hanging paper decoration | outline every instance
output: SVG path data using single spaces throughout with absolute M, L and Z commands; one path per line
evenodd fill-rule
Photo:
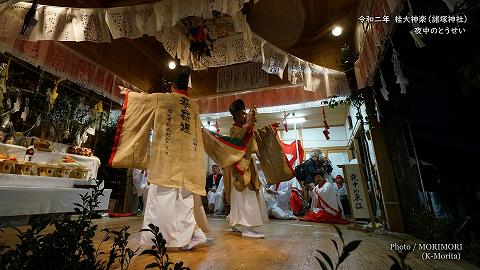
M 8 63 L 4 63 L 0 64 L 0 108 L 4 107 L 3 106 L 3 93 L 6 93 L 6 82 L 8 78 L 8 72 L 10 61 L 9 59 Z
M 29 98 L 26 98 L 25 101 L 25 106 L 24 110 L 21 115 L 22 120 L 25 122 L 29 112 Z
M 99 100 L 97 104 L 96 103 L 95 107 L 98 113 L 99 111 L 99 113 L 103 112 L 103 104 L 101 100 Z
M 23 25 L 21 30 L 21 34 L 28 37 L 32 30 L 38 22 L 35 18 L 35 16 L 37 9 L 39 0 L 34 0 L 30 8 L 26 14 L 25 15 Z
M 96 73 L 94 67 L 82 63 L 82 68 L 76 67 L 79 56 L 58 44 L 53 44 L 45 40 L 69 41 L 110 42 L 111 35 L 115 38 L 136 38 L 145 34 L 154 36 L 161 42 L 168 53 L 173 57 L 179 57 L 181 65 L 192 64 L 195 69 L 204 69 L 211 67 L 227 66 L 247 62 L 261 62 L 263 70 L 270 74 L 275 74 L 282 78 L 284 70 L 289 62 L 288 74 L 290 82 L 307 84 L 306 89 L 312 91 L 321 91 L 323 97 L 348 95 L 350 91 L 345 73 L 333 74 L 324 74 L 324 68 L 294 57 L 266 41 L 251 31 L 244 14 L 239 12 L 248 0 L 235 0 L 183 1 L 165 0 L 152 4 L 145 4 L 102 9 L 92 8 L 57 7 L 38 4 L 38 0 L 32 3 L 16 3 L 3 6 L 0 15 L 0 38 L 12 39 L 14 44 L 33 43 L 26 47 L 35 47 L 34 54 L 21 57 L 26 54 L 6 41 L 0 40 L 1 45 L 15 55 L 60 77 L 66 77 L 71 81 L 96 89 L 107 90 L 105 96 L 110 95 L 109 90 L 114 88 L 110 84 L 112 74 L 103 77 L 103 72 Z M 26 27 L 32 30 L 28 40 L 19 36 L 23 21 Z M 305 82 L 306 66 L 311 70 L 309 83 Z M 31 28 L 27 27 L 33 20 L 41 21 Z M 122 100 L 114 94 L 112 98 L 118 103 Z
M 61 78 L 54 82 L 54 87 L 50 95 L 50 100 L 49 100 L 51 108 L 53 106 L 55 101 L 58 96 L 58 94 L 57 92 L 59 83 L 66 79 Z
M 15 101 L 13 108 L 15 113 L 16 112 L 20 111 L 21 106 L 21 102 L 19 97 L 17 97 L 16 102 Z
M 6 127 L 8 124 L 10 120 L 10 115 L 8 114 L 5 118 L 3 122 L 2 123 L 2 128 L 6 128 Z
M 387 101 L 388 101 L 388 94 L 389 94 L 388 92 L 386 83 L 381 70 L 380 71 L 380 76 L 382 87 L 380 90 L 384 99 Z
M 394 68 L 394 72 L 397 78 L 396 83 L 400 85 L 401 92 L 402 94 L 406 94 L 406 87 L 409 83 L 409 80 L 405 77 L 402 69 L 402 65 L 399 59 L 399 55 L 397 51 L 393 49 L 392 57 L 392 61 Z
M 0 64 L 0 92 L 5 93 L 6 91 L 6 82 L 8 78 L 8 73 L 10 62 L 10 58 L 7 63 L 4 63 Z M 1 108 L 1 104 L 0 106 Z
M 325 109 L 326 108 L 322 107 L 322 112 L 324 120 L 323 122 L 324 124 L 324 128 L 323 133 L 327 141 L 328 140 L 330 139 L 329 133 L 330 135 L 329 130 L 329 126 L 327 122 L 327 118 L 326 116 Z

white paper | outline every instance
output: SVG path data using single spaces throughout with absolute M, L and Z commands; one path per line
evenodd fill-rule
M 13 106 L 14 112 L 16 112 L 20 111 L 21 105 L 20 97 L 19 99 L 18 97 L 15 103 L 14 104 L 14 108 Z
M 9 122 L 10 120 L 10 116 L 8 115 L 4 120 L 2 124 L 2 128 L 5 128 Z
M 86 131 L 86 133 L 91 135 L 94 136 L 95 134 L 95 128 L 93 127 L 89 127 Z

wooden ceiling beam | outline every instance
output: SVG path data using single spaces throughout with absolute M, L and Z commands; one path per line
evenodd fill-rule
M 66 46 L 89 59 L 94 62 L 102 66 L 108 70 L 119 76 L 130 83 L 143 90 L 148 90 L 152 86 L 147 82 L 141 78 L 132 73 L 120 65 L 119 65 L 112 60 L 106 57 L 94 49 L 80 42 L 61 42 Z
M 151 61 L 160 69 L 165 72 L 166 72 L 170 71 L 167 69 L 167 63 L 163 62 L 167 59 L 166 55 L 163 55 L 153 50 L 140 39 L 127 39 L 128 42 L 136 49 L 142 53 L 146 57 Z M 158 46 L 161 46 L 160 42 Z
M 345 20 L 346 17 L 350 17 L 353 11 L 356 15 L 357 7 L 357 5 L 353 5 L 348 8 L 342 12 L 342 13 L 331 20 L 319 31 L 311 38 L 308 39 L 311 41 L 317 41 L 324 37 L 325 35 L 331 31 L 333 25 L 339 24 L 339 22 Z

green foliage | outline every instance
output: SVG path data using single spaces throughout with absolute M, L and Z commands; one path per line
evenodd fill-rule
M 352 241 L 345 245 L 342 232 L 340 230 L 337 226 L 333 225 L 339 236 L 343 247 L 341 253 L 340 253 L 339 249 L 338 244 L 335 240 L 331 239 L 332 242 L 335 247 L 337 254 L 338 259 L 335 265 L 331 257 L 323 251 L 317 250 L 317 252 L 323 257 L 324 263 L 320 258 L 316 256 L 315 257 L 318 262 L 323 270 L 327 270 L 327 264 L 331 270 L 337 269 L 346 259 L 351 253 L 359 247 L 361 240 L 356 240 Z
M 352 50 L 349 45 L 346 44 L 341 47 L 340 54 L 340 59 L 341 63 L 340 65 L 341 69 L 345 72 L 349 85 L 351 89 L 357 89 L 355 73 L 354 68 L 354 64 L 357 59 L 358 59 L 358 55 L 355 50 Z
M 82 204 L 75 203 L 75 212 L 78 216 L 77 220 L 49 219 L 42 217 L 35 217 L 29 224 L 30 228 L 23 232 L 15 227 L 20 242 L 13 248 L 0 243 L 0 263 L 1 269 L 9 270 L 32 269 L 69 269 L 108 270 L 115 266 L 123 270 L 128 268 L 132 259 L 137 253 L 139 249 L 133 250 L 127 247 L 129 235 L 128 231 L 129 227 L 125 226 L 119 231 L 104 229 L 105 235 L 96 250 L 93 244 L 93 240 L 98 225 L 93 225 L 92 220 L 99 205 L 98 198 L 103 195 L 103 189 L 99 189 L 100 181 L 95 188 L 88 193 L 81 195 Z M 141 231 L 151 231 L 154 235 L 153 241 L 155 245 L 149 250 L 143 251 L 141 255 L 149 255 L 155 258 L 156 262 L 149 265 L 145 268 L 173 269 L 169 267 L 173 264 L 175 270 L 190 269 L 183 266 L 183 261 L 176 263 L 170 262 L 167 253 L 166 241 L 155 225 L 149 223 L 149 229 Z M 112 239 L 113 243 L 108 255 L 100 251 L 102 244 Z
M 438 242 L 451 241 L 453 236 L 451 232 L 455 231 L 454 230 L 453 226 L 446 221 L 437 219 L 434 214 L 426 209 L 421 208 L 419 209 L 412 209 L 410 216 L 410 226 L 409 230 L 412 234 L 414 236 L 427 242 Z
M 127 269 L 132 259 L 135 255 L 139 249 L 138 247 L 135 251 L 127 247 L 128 243 L 128 239 L 130 235 L 128 232 L 129 226 L 125 226 L 119 231 L 113 231 L 107 228 L 101 230 L 107 233 L 99 245 L 100 246 L 104 241 L 108 241 L 113 234 L 114 236 L 113 244 L 110 251 L 107 264 L 105 269 L 110 269 L 114 263 L 117 258 L 120 265 L 120 269 Z M 97 263 L 103 268 L 105 261 L 101 260 Z M 99 252 L 98 255 L 104 254 L 103 252 Z
M 469 60 L 469 61 L 459 68 L 459 73 L 461 74 L 463 83 L 462 86 L 462 91 L 465 95 L 469 95 L 474 91 L 478 91 L 480 88 L 480 55 L 477 55 Z
M 139 256 L 146 255 L 154 256 L 155 262 L 151 263 L 144 268 L 146 269 L 156 268 L 164 270 L 172 269 L 170 266 L 174 266 L 173 267 L 173 270 L 186 270 L 191 268 L 183 266 L 183 262 L 174 263 L 170 261 L 167 252 L 166 241 L 160 231 L 158 227 L 152 224 L 148 224 L 149 229 L 142 229 L 141 231 L 151 232 L 153 235 L 152 241 L 154 245 L 152 245 L 151 249 L 147 249 L 142 252 Z
M 1 254 L 0 262 L 7 270 L 12 269 L 99 269 L 95 255 L 92 238 L 94 237 L 97 226 L 92 224 L 92 220 L 95 208 L 99 205 L 98 198 L 103 195 L 103 189 L 99 189 L 98 186 L 92 191 L 81 196 L 82 204 L 75 203 L 75 212 L 78 216 L 78 220 L 65 220 L 57 219 L 49 220 L 42 217 L 34 218 L 30 223 L 30 228 L 23 232 L 16 228 L 20 242 L 15 249 L 7 248 L 6 252 Z M 46 233 L 47 229 L 52 229 L 53 227 L 54 231 L 50 233 Z
M 457 228 L 454 224 L 450 223 L 445 220 L 437 219 L 433 213 L 426 209 L 421 208 L 419 209 L 412 209 L 410 216 L 410 231 L 413 236 L 429 243 L 461 243 L 463 246 L 462 257 L 474 264 L 480 266 L 480 236 L 475 232 L 475 228 L 478 228 L 478 221 L 471 220 L 468 217 L 463 224 Z M 465 228 L 466 223 L 472 223 L 470 228 L 466 229 Z
M 362 123 L 369 124 L 368 121 L 368 117 L 364 118 L 362 115 L 361 110 L 362 105 L 365 103 L 365 95 L 362 91 L 358 90 L 354 91 L 352 91 L 351 95 L 345 98 L 346 99 L 337 100 L 334 96 L 334 98 L 328 100 L 322 101 L 322 104 L 326 105 L 330 108 L 335 108 L 338 106 L 352 106 L 356 109 L 357 113 L 356 114 L 356 119 L 362 122 Z
M 103 131 L 97 131 L 98 140 L 96 144 L 97 147 L 94 150 L 96 156 L 100 159 L 101 163 L 98 173 L 98 179 L 106 179 L 105 183 L 106 187 L 113 190 L 110 198 L 120 198 L 124 195 L 126 185 L 127 177 L 127 170 L 125 169 L 113 168 L 108 165 L 109 160 L 112 150 L 117 129 L 118 118 L 112 118 L 102 124 Z

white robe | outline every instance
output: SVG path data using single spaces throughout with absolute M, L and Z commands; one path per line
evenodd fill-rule
M 327 182 L 320 188 L 318 184 L 310 193 L 312 200 L 311 210 L 318 214 L 320 210 L 319 206 L 324 210 L 331 214 L 336 215 L 337 213 L 330 208 L 332 208 L 342 213 L 343 218 L 343 209 L 340 201 L 334 188 L 332 184 Z M 325 203 L 324 203 L 317 197 L 320 196 Z M 328 204 L 328 206 L 324 204 Z
M 292 189 L 292 180 L 281 182 L 278 186 L 277 190 L 277 184 L 270 186 L 270 190 L 278 192 L 272 196 L 276 199 L 270 209 L 272 216 L 279 219 L 292 219 L 296 218 L 291 210 L 290 204 L 290 200 Z
M 224 185 L 223 176 L 219 179 L 219 184 L 214 193 L 210 191 L 207 193 L 208 205 L 214 204 L 214 214 L 221 214 L 223 210 L 224 206 L 223 197 L 224 199 Z
M 234 187 L 232 182 L 231 195 L 231 207 L 229 216 L 227 217 L 230 226 L 242 225 L 248 227 L 257 227 L 262 225 L 268 222 L 268 215 L 265 207 L 265 203 L 262 192 L 253 191 L 248 188 L 241 192 L 237 191 Z
M 159 227 L 160 231 L 167 242 L 167 247 L 182 247 L 189 244 L 196 226 L 193 210 L 194 205 L 193 194 L 185 188 L 170 188 L 162 187 L 151 183 L 149 190 L 147 204 L 144 216 L 143 228 L 148 228 L 148 224 L 151 223 Z M 141 245 L 152 245 L 153 234 L 149 232 L 142 232 L 141 241 Z

